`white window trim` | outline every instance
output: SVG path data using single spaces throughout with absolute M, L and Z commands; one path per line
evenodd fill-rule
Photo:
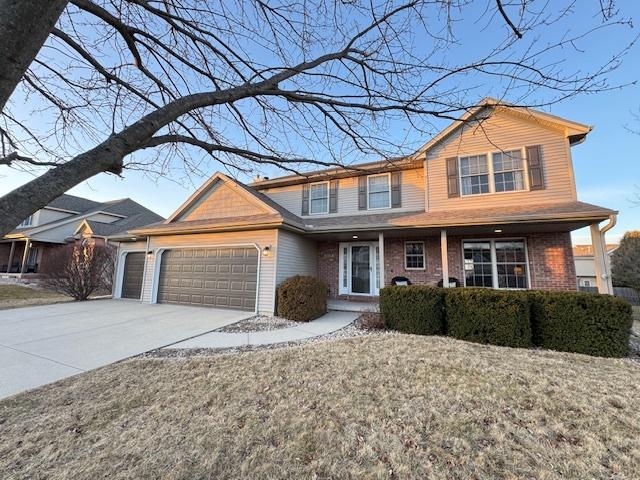
M 31 214 L 21 222 L 18 226 L 18 228 L 30 227 L 33 223 L 33 218 L 34 214 Z M 26 223 L 27 221 L 28 219 L 28 223 Z
M 425 241 L 409 241 L 404 241 L 404 264 L 405 270 L 412 271 L 422 271 L 426 270 L 426 258 Z M 411 243 L 418 243 L 422 244 L 423 267 L 419 268 L 420 267 L 407 267 L 407 251 L 406 249 L 407 245 Z
M 379 296 L 380 287 L 377 283 L 378 266 L 377 262 L 380 258 L 376 256 L 376 248 L 379 248 L 379 242 L 339 242 L 339 255 L 338 284 L 339 286 L 338 291 L 340 295 L 359 296 L 368 297 L 375 296 Z M 370 250 L 370 255 L 369 259 L 371 268 L 370 273 L 370 293 L 364 293 L 352 292 L 351 269 L 351 248 L 354 246 L 369 246 Z M 344 272 L 343 268 L 345 259 L 344 252 L 345 247 L 347 250 L 347 277 L 346 286 L 344 286 Z
M 374 210 L 391 209 L 391 172 L 386 172 L 388 173 L 375 174 L 367 176 L 367 194 L 366 198 L 367 204 L 367 210 Z M 388 206 L 384 207 L 370 207 L 369 197 L 370 193 L 369 182 L 370 178 L 377 177 L 381 177 L 383 176 L 387 176 L 388 192 Z
M 531 290 L 531 266 L 529 261 L 528 248 L 528 243 L 525 237 L 495 237 L 491 238 L 466 238 L 461 240 L 462 263 L 463 267 L 463 283 L 466 288 L 466 274 L 464 270 L 464 242 L 489 242 L 490 244 L 491 260 L 493 289 L 502 290 Z M 523 241 L 525 254 L 525 262 L 527 269 L 527 287 L 523 289 L 519 288 L 514 288 L 498 287 L 497 259 L 495 245 L 496 241 Z
M 522 147 L 507 148 L 499 150 L 461 155 L 457 157 L 458 165 L 458 174 L 460 197 L 471 197 L 495 194 L 516 194 L 530 191 L 528 166 L 528 162 L 526 156 L 526 149 L 523 145 Z M 520 190 L 513 190 L 497 192 L 495 189 L 495 181 L 493 161 L 493 153 L 502 153 L 516 150 L 520 150 L 523 162 L 524 189 Z M 463 193 L 461 166 L 461 158 L 486 155 L 487 161 L 489 182 L 489 192 L 485 193 L 467 194 Z M 474 177 L 478 175 L 470 175 Z
M 309 190 L 308 207 L 309 215 L 321 215 L 328 214 L 330 209 L 330 181 L 322 181 L 320 182 L 316 182 L 309 184 Z M 323 185 L 321 184 L 325 184 L 327 188 L 327 206 L 325 211 L 319 212 L 312 212 L 312 201 L 311 192 L 312 186 Z

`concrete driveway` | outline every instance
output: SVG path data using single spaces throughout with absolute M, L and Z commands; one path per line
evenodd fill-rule
M 85 302 L 77 302 L 4 310 L 0 310 L 0 399 L 8 396 L 148 351 L 190 338 L 236 322 L 253 315 L 252 313 L 210 308 L 168 305 L 152 305 L 126 300 L 96 300 Z

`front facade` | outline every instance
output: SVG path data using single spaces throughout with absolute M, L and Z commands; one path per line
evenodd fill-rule
M 328 283 L 332 299 L 375 300 L 381 287 L 395 283 L 429 284 L 450 287 L 459 285 L 497 288 L 577 290 L 570 231 L 591 225 L 594 245 L 603 245 L 604 229 L 599 224 L 607 219 L 612 225 L 616 211 L 578 202 L 570 147 L 583 141 L 591 127 L 532 110 L 514 108 L 489 99 L 436 136 L 413 156 L 397 161 L 386 161 L 257 181 L 247 186 L 217 173 L 166 221 L 131 231 L 120 238 L 119 261 L 114 294 L 144 301 L 219 306 L 273 314 L 277 284 L 296 274 L 316 276 Z M 604 261 L 600 267 L 600 291 L 607 291 L 611 279 Z
M 58 248 L 70 242 L 85 241 L 95 244 L 104 244 L 108 236 L 164 219 L 129 198 L 105 202 L 98 202 L 85 198 L 64 194 L 22 221 L 18 227 L 0 239 L 0 278 L 28 279 L 37 277 L 49 255 L 53 255 Z

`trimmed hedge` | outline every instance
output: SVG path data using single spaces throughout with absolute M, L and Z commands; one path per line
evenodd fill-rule
M 277 314 L 289 320 L 305 322 L 313 320 L 323 315 L 327 312 L 327 298 L 329 290 L 326 284 L 314 277 L 297 275 L 287 279 L 278 286 L 277 291 Z
M 380 312 L 385 325 L 389 328 L 412 334 L 431 335 L 439 335 L 444 333 L 443 309 L 444 303 L 444 289 L 427 286 L 411 285 L 409 286 L 392 286 L 384 287 L 380 292 Z
M 609 357 L 622 357 L 627 355 L 632 316 L 631 306 L 625 300 L 606 295 L 574 292 L 525 291 L 505 291 L 477 288 L 465 288 L 445 289 L 423 286 L 385 287 L 380 291 L 380 308 L 383 319 L 389 328 L 408 333 L 429 335 L 445 333 L 455 338 L 482 343 L 516 347 L 538 346 L 549 349 Z
M 533 341 L 535 345 L 543 348 L 606 357 L 623 357 L 628 355 L 629 341 L 629 334 L 632 324 L 632 307 L 627 301 L 612 296 L 578 292 L 538 292 L 528 292 L 531 303 Z
M 529 301 L 526 296 L 516 292 L 494 290 L 481 288 L 471 289 L 447 289 L 445 296 L 446 328 L 447 335 L 463 340 L 480 343 L 514 347 L 531 347 L 531 330 Z

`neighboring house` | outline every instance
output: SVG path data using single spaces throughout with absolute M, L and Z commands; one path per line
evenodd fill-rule
M 597 276 L 595 270 L 595 258 L 592 245 L 573 245 L 573 253 L 578 287 L 597 287 Z M 611 257 L 614 251 L 618 248 L 619 244 L 606 244 L 606 262 L 608 271 L 611 271 Z
M 108 236 L 163 220 L 164 218 L 128 198 L 105 202 L 98 202 L 76 196 L 64 194 L 27 218 L 14 230 L 0 239 L 0 277 L 28 277 L 38 273 L 40 267 L 47 256 L 59 245 L 85 238 L 97 243 L 105 242 Z
M 296 274 L 313 275 L 328 283 L 332 299 L 376 299 L 380 288 L 403 276 L 415 284 L 436 284 L 442 280 L 447 287 L 455 281 L 467 286 L 577 290 L 570 231 L 590 225 L 595 243 L 604 239 L 598 223 L 608 219 L 613 222 L 617 212 L 578 201 L 570 148 L 584 140 L 592 127 L 533 110 L 507 107 L 489 98 L 478 108 L 471 111 L 431 140 L 413 156 L 397 161 L 382 161 L 359 165 L 352 169 L 339 168 L 257 181 L 247 186 L 217 172 L 167 220 L 114 237 L 121 242 L 114 295 L 154 303 L 159 302 L 228 307 L 273 314 L 278 283 Z

